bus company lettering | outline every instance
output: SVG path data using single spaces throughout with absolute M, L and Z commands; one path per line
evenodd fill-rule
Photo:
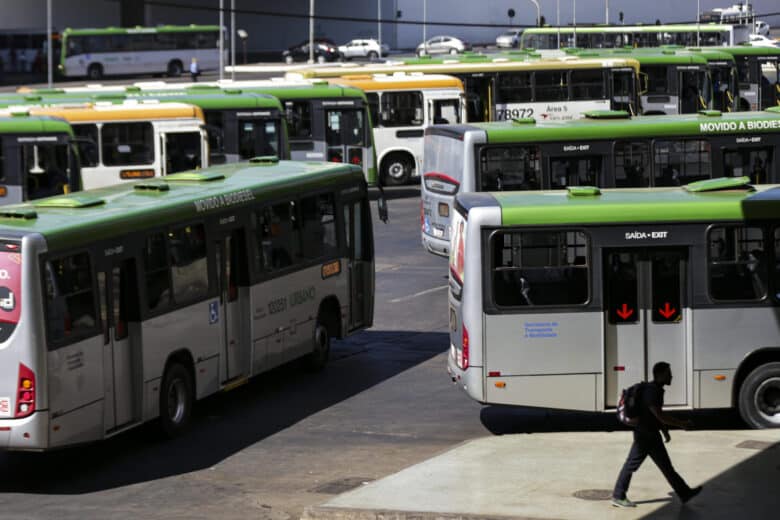
M 254 201 L 255 197 L 251 190 L 246 189 L 230 193 L 205 198 L 194 202 L 197 212 L 203 212 Z
M 524 322 L 524 338 L 554 338 L 558 337 L 558 322 Z
M 590 145 L 588 144 L 583 144 L 579 145 L 564 145 L 563 147 L 563 151 L 566 152 L 573 152 L 586 151 L 590 150 Z
M 730 121 L 700 123 L 700 131 L 704 133 L 711 132 L 755 131 L 760 130 L 780 129 L 780 119 L 778 120 L 738 121 L 740 122 Z
M 272 300 L 268 303 L 269 314 L 274 314 L 286 311 L 288 307 L 292 307 L 306 303 L 308 301 L 314 300 L 316 296 L 316 290 L 314 286 L 312 286 L 305 289 L 301 289 L 293 292 L 287 297 L 283 297 Z
M 646 240 L 648 239 L 653 240 L 664 239 L 668 238 L 668 231 L 634 231 L 630 232 L 625 232 L 625 240 Z

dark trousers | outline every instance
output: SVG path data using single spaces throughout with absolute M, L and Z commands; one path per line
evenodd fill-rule
M 643 432 L 635 430 L 633 443 L 628 456 L 618 477 L 612 496 L 619 499 L 625 498 L 634 472 L 639 468 L 646 458 L 648 454 L 660 470 L 679 497 L 683 498 L 690 494 L 691 489 L 678 473 L 674 469 L 662 439 L 660 432 Z

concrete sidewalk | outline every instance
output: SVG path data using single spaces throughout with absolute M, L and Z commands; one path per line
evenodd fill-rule
M 584 519 L 657 517 L 708 518 L 777 518 L 780 501 L 777 484 L 780 480 L 780 431 L 672 431 L 672 443 L 667 445 L 675 467 L 691 486 L 704 484 L 704 492 L 683 507 L 650 458 L 634 476 L 628 497 L 639 504 L 636 509 L 614 509 L 608 499 L 631 442 L 631 432 L 517 434 L 482 438 L 468 442 L 429 460 L 341 495 L 320 506 L 307 508 L 303 517 L 308 520 L 352 519 L 371 520 L 447 518 L 478 519 L 507 517 Z

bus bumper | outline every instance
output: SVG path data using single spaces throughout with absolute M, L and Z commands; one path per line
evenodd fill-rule
M 423 232 L 421 235 L 423 247 L 429 252 L 439 256 L 448 257 L 450 247 L 449 240 L 434 237 Z
M 43 411 L 37 411 L 30 416 L 22 419 L 0 419 L 0 450 L 17 451 L 39 451 L 45 449 L 48 443 L 47 427 L 48 421 L 48 414 Z
M 454 348 L 451 347 L 448 362 L 447 370 L 453 383 L 465 392 L 471 398 L 481 403 L 485 402 L 484 390 L 482 376 L 482 366 L 471 366 L 465 370 L 460 369 L 457 365 L 454 353 Z

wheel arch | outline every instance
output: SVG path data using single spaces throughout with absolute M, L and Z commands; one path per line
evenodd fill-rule
M 162 377 L 164 378 L 165 374 L 173 363 L 181 364 L 186 369 L 189 371 L 193 386 L 193 397 L 197 396 L 197 380 L 195 372 L 195 363 L 190 351 L 186 349 L 181 349 L 169 354 L 169 355 L 164 366 Z
M 383 151 L 377 160 L 380 173 L 384 166 L 385 160 L 393 155 L 399 154 L 402 155 L 407 155 L 413 165 L 418 176 L 420 175 L 421 167 L 423 165 L 417 165 L 417 159 L 412 149 L 408 147 L 393 147 Z
M 758 367 L 768 363 L 776 362 L 780 362 L 780 346 L 776 347 L 765 347 L 752 352 L 743 359 L 736 371 L 732 388 L 732 406 L 737 407 L 739 403 L 739 394 L 743 383 L 750 373 Z
M 330 337 L 339 339 L 343 338 L 343 326 L 341 316 L 341 308 L 339 300 L 336 295 L 330 294 L 322 299 L 318 308 L 317 319 L 322 318 L 327 329 Z

